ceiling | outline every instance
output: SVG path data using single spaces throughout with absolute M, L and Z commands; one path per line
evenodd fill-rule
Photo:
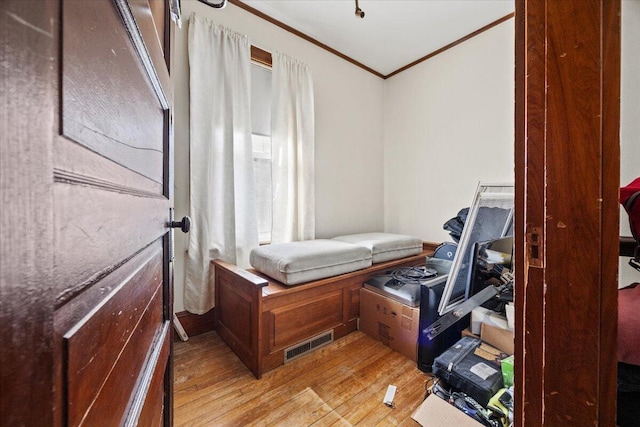
M 305 34 L 385 76 L 513 12 L 515 0 L 359 0 L 359 6 L 366 13 L 363 19 L 355 16 L 355 0 L 242 0 L 245 4 Z

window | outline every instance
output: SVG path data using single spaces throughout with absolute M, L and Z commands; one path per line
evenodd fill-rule
M 272 215 L 271 140 L 271 69 L 253 62 L 251 72 L 251 101 L 252 135 L 255 183 L 257 202 L 257 213 L 259 240 L 261 244 L 271 242 Z

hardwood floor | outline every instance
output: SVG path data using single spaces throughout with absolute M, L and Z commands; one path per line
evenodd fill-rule
M 174 422 L 176 426 L 329 426 L 385 426 L 389 425 L 418 426 L 410 417 L 423 400 L 428 376 L 417 369 L 416 363 L 358 331 L 263 375 L 261 381 L 256 379 L 214 331 L 193 337 L 186 342 L 175 342 Z M 389 383 L 397 386 L 393 409 L 384 405 L 382 401 Z

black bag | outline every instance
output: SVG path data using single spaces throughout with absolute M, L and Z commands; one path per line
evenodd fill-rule
M 455 242 L 459 242 L 466 220 L 468 213 L 469 209 L 468 207 L 460 210 L 456 216 L 457 217 L 452 218 L 443 224 L 443 229 L 449 231 L 450 235 Z
M 486 407 L 489 401 L 503 386 L 502 376 L 499 361 L 502 355 L 494 353 L 483 346 L 480 339 L 469 336 L 465 336 L 434 360 L 433 373 L 439 378 L 445 381 L 453 387 L 472 397 L 481 405 Z

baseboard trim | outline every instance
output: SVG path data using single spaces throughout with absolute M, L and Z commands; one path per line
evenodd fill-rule
M 209 332 L 214 330 L 214 314 L 215 308 L 202 315 L 193 314 L 187 311 L 175 313 L 186 332 L 189 337 L 190 337 Z M 176 337 L 179 341 L 179 337 L 175 334 Z

